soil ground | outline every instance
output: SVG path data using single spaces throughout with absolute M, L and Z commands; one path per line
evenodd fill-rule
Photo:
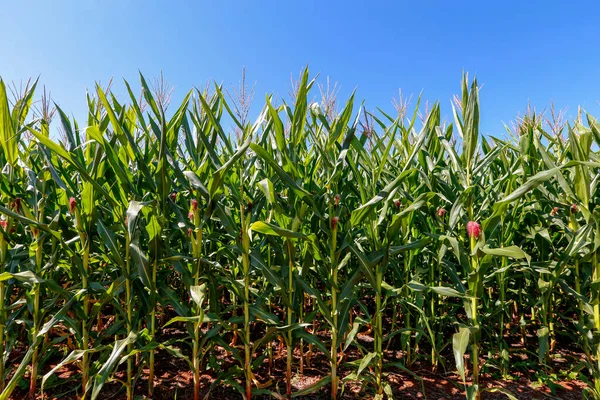
M 561 378 L 550 371 L 546 375 L 527 367 L 529 355 L 516 345 L 511 348 L 511 363 L 520 363 L 524 365 L 519 372 L 512 372 L 510 379 L 499 379 L 490 368 L 484 368 L 480 381 L 482 387 L 506 390 L 518 399 L 552 399 L 569 400 L 581 399 L 586 384 L 581 380 Z M 394 393 L 394 399 L 456 400 L 466 398 L 461 378 L 453 370 L 455 365 L 447 366 L 447 372 L 433 373 L 428 360 L 414 362 L 409 372 L 394 368 L 389 369 L 386 378 Z M 158 400 L 193 399 L 193 377 L 186 362 L 161 350 L 156 353 L 155 376 L 155 394 L 153 398 Z M 267 390 L 285 394 L 285 347 L 274 346 L 272 368 L 267 357 L 255 372 L 258 382 L 270 382 Z M 300 360 L 297 350 L 294 361 L 293 391 L 297 391 L 311 386 L 327 375 L 329 368 L 326 357 L 314 351 L 309 367 L 304 361 L 304 374 L 299 374 L 298 367 Z M 61 367 L 55 374 L 60 383 L 45 390 L 45 399 L 78 399 L 79 371 L 75 365 Z M 218 373 L 212 372 L 201 375 L 201 395 L 211 400 L 220 399 L 227 400 L 242 399 L 241 395 L 231 386 L 217 384 L 208 392 Z M 346 381 L 341 399 L 374 399 L 371 386 L 362 387 L 359 381 Z M 552 361 L 556 371 L 564 370 L 565 366 L 577 364 L 583 355 L 564 349 L 555 349 Z M 99 397 L 104 400 L 125 400 L 125 391 L 120 383 L 114 381 L 105 385 Z M 136 384 L 136 399 L 146 399 L 148 370 L 144 369 Z M 329 388 L 327 385 L 314 393 L 296 398 L 310 400 L 331 399 Z M 215 348 L 225 368 L 236 366 L 235 361 L 223 349 Z M 386 362 L 402 361 L 402 351 L 387 351 Z M 499 392 L 484 392 L 481 399 L 507 399 L 506 395 Z M 20 387 L 14 393 L 12 399 L 26 399 L 26 387 Z M 345 363 L 361 358 L 358 352 L 346 353 Z M 162 331 L 165 337 L 184 335 L 183 331 L 174 330 L 169 332 Z M 339 374 L 346 377 L 352 370 L 342 365 Z M 123 364 L 115 376 L 118 380 L 124 378 Z M 370 338 L 359 334 L 358 340 L 368 342 Z M 41 376 L 56 364 L 48 363 Z M 257 399 L 274 398 L 267 396 L 256 396 Z M 550 377 L 544 381 L 540 376 Z

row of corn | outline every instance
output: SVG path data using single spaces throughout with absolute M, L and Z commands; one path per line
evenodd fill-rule
M 363 394 L 380 399 L 398 396 L 388 377 L 393 371 L 411 374 L 413 365 L 426 365 L 437 373 L 458 371 L 468 399 L 478 399 L 483 392 L 504 390 L 479 383 L 480 375 L 495 373 L 506 379 L 523 367 L 515 359 L 526 353 L 530 368 L 553 373 L 558 348 L 574 346 L 582 356 L 568 366 L 588 383 L 585 396 L 600 399 L 600 269 L 597 252 L 600 242 L 598 201 L 600 125 L 583 111 L 573 121 L 552 130 L 534 113 L 520 119 L 514 135 L 480 136 L 478 84 L 463 77 L 461 97 L 447 110 L 453 122 L 444 123 L 438 102 L 421 115 L 419 104 L 412 115 L 391 115 L 355 107 L 353 95 L 336 114 L 311 101 L 314 82 L 305 70 L 292 100 L 276 102 L 268 95 L 256 121 L 245 121 L 218 85 L 210 91 L 191 90 L 176 109 L 155 95 L 141 76 L 141 98 L 126 84 L 126 101 L 97 86 L 88 96 L 87 121 L 79 124 L 57 107 L 53 121 L 49 112 L 35 112 L 35 83 L 13 98 L 0 80 L 0 355 L 0 399 L 9 399 L 17 388 L 35 398 L 48 392 L 93 399 L 102 398 L 108 384 L 121 385 L 124 397 L 155 396 L 156 369 L 165 357 L 181 359 L 193 374 L 194 399 L 205 396 L 218 386 L 229 385 L 247 400 L 254 397 L 288 398 L 319 391 L 338 399 L 350 381 L 362 383 Z M 325 358 L 328 368 L 312 386 L 295 389 L 295 378 L 306 373 Z M 58 378 L 65 367 L 81 372 L 73 378 Z M 273 364 L 285 363 L 284 376 L 273 376 Z M 215 378 L 210 386 L 202 382 L 205 372 Z

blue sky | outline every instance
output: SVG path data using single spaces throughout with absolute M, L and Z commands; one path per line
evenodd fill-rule
M 460 78 L 463 70 L 476 74 L 483 87 L 481 94 L 481 128 L 484 134 L 504 135 L 503 122 L 508 122 L 530 102 L 540 110 L 554 100 L 558 108 L 569 107 L 568 116 L 576 116 L 578 104 L 596 116 L 600 114 L 600 57 L 597 26 L 600 4 L 596 1 L 385 1 L 236 1 L 44 0 L 5 1 L 0 9 L 0 74 L 7 82 L 38 76 L 64 110 L 83 120 L 85 113 L 85 89 L 93 87 L 95 80 L 105 83 L 112 77 L 137 82 L 137 70 L 141 71 L 149 78 L 158 76 L 161 68 L 166 79 L 176 88 L 175 101 L 193 86 L 203 86 L 210 79 L 229 85 L 239 83 L 241 68 L 245 66 L 249 83 L 256 82 L 255 109 L 263 104 L 266 92 L 285 97 L 290 89 L 290 74 L 296 75 L 308 63 L 311 72 L 341 83 L 340 97 L 345 98 L 356 86 L 358 100 L 365 100 L 368 108 L 378 107 L 391 112 L 393 99 L 401 87 L 405 94 L 414 93 L 413 100 L 422 90 L 424 99 L 441 101 L 443 114 L 450 115 L 450 98 L 460 90 Z M 124 86 L 116 84 L 115 93 L 125 100 Z

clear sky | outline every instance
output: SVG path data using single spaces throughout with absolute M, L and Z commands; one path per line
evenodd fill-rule
M 568 116 L 576 116 L 578 104 L 596 116 L 600 114 L 600 37 L 598 28 L 600 9 L 599 1 L 486 1 L 262 1 L 52 0 L 4 0 L 0 6 L 0 76 L 8 82 L 39 76 L 63 110 L 80 118 L 85 115 L 85 89 L 93 87 L 95 81 L 106 83 L 110 77 L 137 82 L 137 70 L 142 71 L 147 78 L 157 77 L 162 69 L 165 77 L 176 89 L 175 101 L 193 86 L 204 86 L 209 78 L 227 85 L 239 83 L 241 68 L 245 66 L 249 83 L 256 82 L 255 105 L 262 106 L 266 92 L 285 97 L 290 89 L 290 77 L 308 63 L 311 72 L 341 83 L 343 99 L 356 87 L 359 101 L 365 99 L 367 107 L 393 111 L 392 99 L 401 87 L 406 94 L 423 92 L 424 99 L 441 101 L 443 114 L 450 115 L 450 99 L 459 89 L 462 70 L 475 74 L 484 86 L 481 92 L 482 133 L 504 135 L 503 125 L 526 107 L 528 100 L 540 109 L 554 100 L 558 108 L 569 107 Z M 115 85 L 116 93 L 124 98 L 123 85 Z

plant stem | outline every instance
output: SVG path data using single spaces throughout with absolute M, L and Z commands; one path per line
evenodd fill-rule
M 597 282 L 600 277 L 600 266 L 598 262 L 597 256 L 597 252 L 595 250 L 592 255 L 592 259 L 593 277 L 592 281 Z M 600 304 L 596 303 L 593 308 L 594 312 L 594 321 L 595 337 L 600 331 Z M 600 371 L 600 344 L 596 343 L 596 358 L 597 370 Z M 594 373 L 595 376 L 594 381 L 594 385 L 596 388 L 596 390 L 600 390 L 600 377 Z
M 131 281 L 130 244 L 130 236 L 127 228 L 125 229 L 126 249 L 126 269 L 125 274 L 126 294 L 127 324 L 127 331 L 128 337 L 133 330 L 133 309 L 131 287 Z M 127 400 L 132 400 L 134 392 L 133 371 L 133 358 L 128 356 L 127 363 Z M 133 349 L 133 344 L 129 343 L 127 350 L 129 355 Z
M 151 295 L 150 331 L 151 340 L 155 341 L 156 329 L 156 318 L 157 296 L 157 277 L 159 244 L 158 242 L 159 238 L 157 235 L 154 239 L 154 257 L 152 269 L 152 279 L 153 289 Z M 155 354 L 154 350 L 150 350 L 149 361 L 148 390 L 149 397 L 153 397 L 154 387 L 154 372 Z
M 376 392 L 378 396 L 383 394 L 382 376 L 383 372 L 383 334 L 381 302 L 382 275 L 381 268 L 378 264 L 376 267 L 376 288 L 375 299 L 375 322 L 374 343 L 377 356 L 376 375 Z
M 337 369 L 337 348 L 338 330 L 337 295 L 337 288 L 338 284 L 337 280 L 338 274 L 336 257 L 337 237 L 337 225 L 332 229 L 331 238 L 330 258 L 332 271 L 332 306 L 331 304 L 332 312 L 332 316 L 333 324 L 331 334 L 331 352 L 330 356 L 331 360 L 331 397 L 333 400 L 337 399 L 338 386 Z
M 241 215 L 242 239 L 242 247 L 243 251 L 242 255 L 242 259 L 244 279 L 244 297 L 243 301 L 244 313 L 244 349 L 245 355 L 244 364 L 246 383 L 246 400 L 250 400 L 252 396 L 252 378 L 253 376 L 251 366 L 252 357 L 250 343 L 250 313 L 249 309 L 250 281 L 250 261 L 249 257 L 250 247 L 250 241 L 248 231 L 250 215 L 246 216 L 244 211 L 244 207 L 240 205 Z
M 436 297 L 435 293 L 431 290 L 430 305 L 430 313 L 431 323 L 434 333 L 437 327 L 436 324 Z M 437 359 L 435 341 L 435 337 L 432 337 L 431 361 L 432 365 L 432 370 L 435 372 L 437 369 Z M 432 285 L 435 281 L 435 271 L 436 263 L 430 262 L 430 276 L 429 278 Z
M 287 322 L 288 326 L 292 326 L 294 312 L 293 307 L 294 285 L 294 269 L 295 271 L 294 255 L 295 251 L 293 242 L 289 239 L 287 242 L 288 256 L 288 285 L 287 292 L 289 305 L 287 311 Z M 292 391 L 291 386 L 292 372 L 293 356 L 293 333 L 291 329 L 287 333 L 287 350 L 286 373 L 286 391 L 288 398 L 291 398 Z M 308 209 L 307 203 L 303 203 L 298 214 L 294 219 L 291 226 L 291 230 L 295 232 L 299 229 L 301 223 Z M 301 347 L 300 351 L 301 375 L 303 372 L 303 350 L 302 342 L 300 342 Z M 302 310 L 304 303 L 303 298 L 300 304 L 300 317 L 298 323 L 302 322 Z
M 404 258 L 404 267 L 405 289 L 405 298 L 408 299 L 410 295 L 410 290 L 408 285 L 410 281 L 410 268 L 411 258 L 409 253 L 408 260 Z M 411 331 L 407 331 L 402 334 L 405 339 L 406 359 L 406 363 L 408 366 L 412 364 L 411 345 Z M 409 306 L 407 304 L 405 311 L 405 327 L 410 330 L 411 327 L 411 318 Z
M 294 267 L 293 256 L 293 250 L 291 241 L 288 241 L 288 256 L 289 260 L 288 265 L 288 297 L 289 305 L 287 311 L 287 323 L 289 327 L 293 321 L 293 310 L 292 306 L 293 302 L 293 271 Z M 292 373 L 293 351 L 292 343 L 293 341 L 292 330 L 287 331 L 287 349 L 286 372 L 286 393 L 289 399 L 291 397 L 291 381 Z
M 479 333 L 478 310 L 478 300 L 479 284 L 480 286 L 478 271 L 479 268 L 477 255 L 473 254 L 476 249 L 477 240 L 474 235 L 470 237 L 471 257 L 471 273 L 476 274 L 477 278 L 473 284 L 471 296 L 472 296 L 471 303 L 471 319 L 476 332 L 474 336 L 472 347 L 472 371 L 473 385 L 478 385 L 479 381 L 479 356 L 478 358 L 479 346 L 478 339 Z M 479 400 L 479 389 L 476 390 L 475 398 Z
M 507 347 L 504 338 L 505 297 L 505 277 L 506 273 L 502 272 L 499 276 L 500 296 L 500 306 L 501 310 L 500 314 L 499 333 L 499 339 L 501 363 L 501 373 L 503 378 L 507 378 L 508 374 L 508 355 L 504 353 L 507 352 Z M 502 260 L 502 270 L 506 267 L 508 259 L 505 256 Z
M 199 400 L 200 396 L 200 368 L 199 345 L 199 340 L 200 328 L 202 324 L 203 314 L 202 306 L 198 305 L 196 315 L 200 315 L 200 319 L 196 322 L 194 324 L 193 355 L 192 353 L 194 372 L 194 399 Z M 197 228 L 195 243 L 193 243 L 193 256 L 197 263 L 194 281 L 195 286 L 199 285 L 200 278 L 202 271 L 201 272 L 202 229 Z M 192 241 L 194 241 L 193 237 Z
M 86 291 L 83 298 L 83 303 L 84 319 L 82 323 L 82 346 L 84 353 L 82 363 L 82 392 L 85 394 L 88 385 L 89 373 L 89 355 L 87 351 L 89 348 L 89 335 L 87 325 L 89 313 L 89 296 Z M 83 272 L 82 285 L 83 289 L 88 289 L 88 279 L 89 255 L 90 250 L 87 235 L 84 234 L 85 242 L 83 257 Z
M 35 284 L 33 288 L 34 292 L 33 323 L 32 342 L 34 342 L 39 330 L 40 320 L 40 291 L 41 289 L 39 284 Z M 37 346 L 34 349 L 31 364 L 30 386 L 29 391 L 29 397 L 34 400 L 35 397 L 38 366 L 38 362 L 39 350 Z M 36 275 L 40 276 L 41 272 L 43 252 L 43 240 L 36 235 L 37 242 L 36 255 Z
M 5 374 L 4 365 L 5 341 L 6 318 L 5 303 L 5 288 L 4 281 L 0 281 L 0 393 L 4 390 L 5 382 L 4 372 Z M 6 262 L 8 247 L 6 239 L 2 233 L 0 233 L 0 274 L 5 272 L 6 268 Z M 7 221 L 7 230 L 9 230 Z

